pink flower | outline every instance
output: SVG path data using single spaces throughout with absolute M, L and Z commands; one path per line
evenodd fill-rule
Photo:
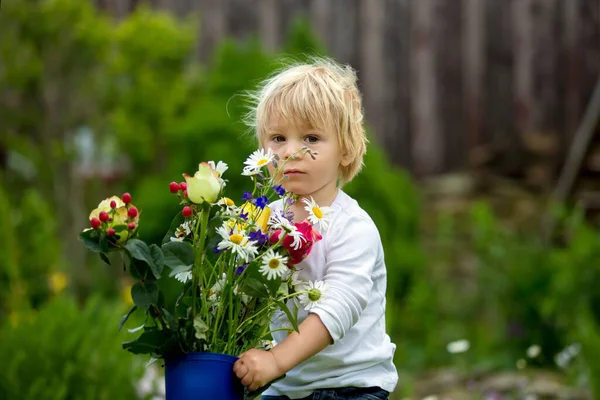
M 286 249 L 289 254 L 290 258 L 288 262 L 288 266 L 296 265 L 303 261 L 310 253 L 314 243 L 315 243 L 322 239 L 322 235 L 307 221 L 302 221 L 304 222 L 294 224 L 296 230 L 302 234 L 303 238 L 299 246 L 293 247 L 294 237 L 288 234 L 284 238 L 281 245 Z M 270 238 L 271 243 L 275 243 L 279 240 L 282 230 L 280 229 L 272 234 Z

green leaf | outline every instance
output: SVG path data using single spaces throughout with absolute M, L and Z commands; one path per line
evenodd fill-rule
M 132 239 L 126 243 L 125 247 L 131 254 L 133 258 L 144 262 L 148 264 L 152 270 L 153 274 L 157 279 L 160 278 L 160 273 L 162 270 L 162 265 L 156 265 L 154 257 L 158 257 L 155 252 L 155 249 L 153 252 L 146 244 L 146 243 L 138 239 Z M 157 245 L 156 248 L 160 251 Z
M 242 288 L 242 292 L 243 292 L 252 297 L 261 298 L 266 298 L 270 296 L 264 284 L 261 282 L 253 278 L 247 278 Z
M 162 250 L 164 254 L 164 264 L 173 269 L 177 268 L 181 266 L 185 266 L 193 264 L 194 260 L 194 254 L 192 246 L 186 242 L 170 242 L 166 243 L 162 246 Z
M 145 262 L 134 259 L 132 259 L 130 265 L 130 272 L 133 277 L 138 280 L 155 280 L 150 266 Z
M 169 327 L 171 330 L 176 331 L 177 329 L 177 323 L 175 319 L 171 313 L 166 309 L 165 308 L 161 308 L 161 309 L 165 316 Z
M 175 236 L 175 232 L 176 230 L 185 220 L 181 212 L 178 212 L 174 218 L 173 219 L 168 230 L 163 238 L 162 243 L 163 245 L 170 242 L 170 238 L 174 236 Z
M 272 295 L 275 295 L 278 291 L 281 285 L 281 279 L 277 278 L 270 280 L 263 277 L 264 281 L 264 282 Z
M 159 330 L 156 328 L 150 328 L 142 333 L 138 338 L 132 341 L 122 343 L 123 349 L 127 350 L 134 354 L 143 354 L 158 353 L 158 350 L 165 344 L 167 337 L 164 332 Z
M 279 300 L 275 300 L 275 302 L 286 314 L 295 331 L 299 330 L 296 320 L 287 306 L 283 301 Z
M 100 241 L 99 236 L 96 231 L 92 230 L 88 230 L 80 233 L 79 238 L 84 244 L 87 248 L 94 252 L 101 252 L 102 250 L 100 245 Z
M 106 264 L 111 265 L 110 261 L 105 253 L 100 252 L 99 254 L 101 259 L 106 263 Z
M 150 252 L 154 263 L 150 265 L 153 273 L 156 279 L 160 279 L 162 272 L 164 264 L 164 257 L 161 249 L 155 244 L 150 244 Z
M 125 323 L 128 319 L 131 314 L 138 308 L 135 304 L 129 311 L 128 313 L 121 318 L 118 329 L 120 331 Z
M 147 309 L 150 305 L 157 304 L 158 300 L 158 286 L 156 282 L 136 282 L 132 287 L 131 291 L 131 295 L 135 305 L 141 309 Z
M 103 235 L 102 234 L 99 245 L 100 243 L 101 252 L 107 253 L 110 251 L 108 237 L 109 236 Z

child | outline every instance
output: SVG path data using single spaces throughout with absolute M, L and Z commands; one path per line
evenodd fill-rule
M 367 141 L 364 130 L 361 97 L 356 84 L 356 73 L 348 66 L 342 66 L 331 60 L 320 58 L 306 64 L 290 67 L 264 82 L 255 98 L 256 104 L 251 113 L 251 124 L 262 147 L 271 149 L 284 161 L 294 155 L 284 168 L 283 187 L 299 196 L 299 200 L 289 208 L 294 212 L 294 223 L 307 218 L 315 205 L 308 205 L 312 199 L 320 208 L 316 214 L 326 214 L 327 225 L 316 226 L 324 238 L 315 244 L 309 256 L 297 266 L 301 280 L 325 281 L 321 298 L 315 301 L 309 311 L 300 308 L 298 316 L 299 333 L 282 330 L 272 333 L 277 344 L 270 351 L 250 350 L 242 354 L 232 370 L 250 390 L 255 390 L 286 373 L 286 378 L 274 383 L 263 395 L 262 399 L 386 399 L 396 385 L 398 377 L 393 362 L 395 347 L 385 330 L 386 267 L 378 230 L 369 216 L 355 201 L 340 189 L 341 185 L 351 180 L 361 169 Z M 284 319 L 274 318 L 272 329 L 284 328 Z M 317 153 L 314 160 L 308 152 L 298 152 L 302 147 Z M 280 201 L 272 204 L 273 210 L 283 206 Z

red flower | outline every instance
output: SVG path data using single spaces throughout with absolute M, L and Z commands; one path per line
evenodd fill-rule
M 300 245 L 295 250 L 292 245 L 295 239 L 289 234 L 285 236 L 282 242 L 282 246 L 286 249 L 289 254 L 288 266 L 296 265 L 303 261 L 310 253 L 314 243 L 315 243 L 322 239 L 322 235 L 307 221 L 302 221 L 304 222 L 294 224 L 297 230 L 302 234 L 303 238 Z M 282 230 L 277 230 L 271 235 L 270 239 L 271 243 L 275 243 L 279 240 Z

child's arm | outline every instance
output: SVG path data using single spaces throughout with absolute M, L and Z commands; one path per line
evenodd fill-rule
M 294 331 L 281 342 L 269 351 L 252 349 L 242 354 L 239 360 L 235 363 L 233 371 L 241 380 L 243 385 L 247 386 L 250 391 L 255 390 L 269 382 L 284 374 L 305 360 L 316 354 L 332 343 L 332 339 L 327 329 L 317 314 L 311 314 L 298 326 L 299 333 Z

